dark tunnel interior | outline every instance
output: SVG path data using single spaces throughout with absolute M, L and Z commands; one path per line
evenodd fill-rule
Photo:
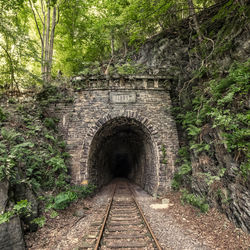
M 142 124 L 134 119 L 121 117 L 123 118 L 111 120 L 100 129 L 95 136 L 92 142 L 88 161 L 89 177 L 92 183 L 98 186 L 101 186 L 109 182 L 114 178 L 120 177 L 128 179 L 140 185 L 142 188 L 147 189 L 151 186 L 152 188 L 156 177 L 154 165 L 155 157 L 152 142 L 148 132 Z
M 114 177 L 121 177 L 128 178 L 129 174 L 131 170 L 131 166 L 128 159 L 129 155 L 126 153 L 122 154 L 118 153 L 114 155 L 114 168 L 113 173 Z

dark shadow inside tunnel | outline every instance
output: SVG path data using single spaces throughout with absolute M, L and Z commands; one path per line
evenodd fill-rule
M 131 165 L 129 161 L 129 155 L 127 153 L 123 154 L 117 153 L 116 155 L 115 153 L 115 158 L 113 163 L 112 163 L 114 167 L 113 173 L 114 177 L 119 177 L 128 178 L 129 174 L 131 170 Z
M 157 179 L 157 173 L 155 164 L 156 158 L 152 141 L 149 133 L 145 126 L 138 121 L 134 119 L 123 117 L 116 118 L 109 121 L 102 126 L 93 138 L 88 159 L 88 173 L 90 182 L 97 186 L 101 186 L 107 183 L 117 177 L 127 178 L 132 181 L 138 184 L 148 192 L 153 193 L 156 187 Z

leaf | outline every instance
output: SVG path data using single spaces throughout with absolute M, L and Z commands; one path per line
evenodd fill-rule
M 36 224 L 40 227 L 43 227 L 44 226 L 46 222 L 46 218 L 43 216 L 41 217 L 39 217 L 32 220 L 31 222 Z
M 58 212 L 57 212 L 54 210 L 52 210 L 50 214 L 50 218 L 56 218 L 58 216 Z

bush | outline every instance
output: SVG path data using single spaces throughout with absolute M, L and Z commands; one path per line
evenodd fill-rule
M 2 214 L 0 214 L 0 224 L 7 222 L 13 217 L 16 215 L 28 215 L 30 213 L 31 209 L 31 203 L 26 200 L 21 200 L 14 205 L 13 209 Z
M 205 197 L 197 195 L 190 193 L 185 189 L 183 189 L 182 191 L 181 189 L 182 195 L 182 202 L 185 202 L 190 204 L 200 209 L 201 212 L 205 213 L 209 210 L 209 206 L 207 202 Z
M 6 114 L 0 106 L 0 122 L 3 122 L 7 120 L 7 112 Z
M 48 209 L 62 210 L 66 208 L 72 203 L 78 199 L 81 198 L 85 198 L 91 194 L 93 193 L 96 188 L 95 186 L 90 184 L 91 185 L 83 186 L 78 186 L 76 185 L 67 187 L 68 190 L 63 192 L 61 192 L 53 198 L 52 198 L 47 206 L 47 210 Z
M 74 201 L 78 198 L 76 193 L 71 191 L 65 191 L 67 192 L 62 192 L 57 195 L 54 199 L 54 204 L 53 202 L 52 208 L 58 210 L 62 210 L 66 208 Z
M 57 125 L 58 121 L 57 119 L 51 118 L 45 118 L 44 120 L 44 124 L 46 128 L 54 130 L 56 130 Z
M 192 168 L 191 163 L 189 157 L 190 157 L 189 154 L 187 147 L 182 147 L 181 149 L 180 147 L 178 154 L 178 158 L 176 162 L 179 166 L 178 170 L 174 175 L 171 185 L 174 190 L 179 190 L 185 178 L 189 178 L 188 177 L 192 172 Z

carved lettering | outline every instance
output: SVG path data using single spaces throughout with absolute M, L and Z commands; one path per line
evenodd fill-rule
M 111 92 L 109 98 L 111 103 L 135 103 L 136 101 L 136 93 L 134 92 Z

